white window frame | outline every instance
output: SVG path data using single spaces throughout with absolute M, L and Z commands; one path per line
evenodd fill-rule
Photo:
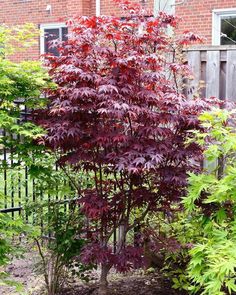
M 157 14 L 161 11 L 163 11 L 167 13 L 168 14 L 174 15 L 175 13 L 175 6 L 179 4 L 175 2 L 177 1 L 175 0 L 154 0 L 154 15 L 157 16 Z M 181 1 L 180 1 L 181 3 L 183 2 Z M 182 0 L 184 1 L 186 0 Z
M 40 24 L 40 54 L 44 54 L 45 44 L 45 30 L 48 29 L 59 29 L 59 39 L 62 39 L 62 28 L 66 28 L 67 27 L 65 23 L 48 23 L 44 24 Z
M 221 18 L 223 17 L 236 16 L 236 8 L 229 8 L 225 9 L 214 9 L 212 12 L 212 45 L 220 45 L 221 37 Z

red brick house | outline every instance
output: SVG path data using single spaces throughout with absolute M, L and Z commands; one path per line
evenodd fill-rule
M 175 11 L 176 14 L 184 19 L 180 25 L 180 29 L 188 29 L 196 32 L 202 36 L 206 38 L 205 44 L 220 45 L 236 45 L 236 0 L 175 0 L 181 2 L 177 3 L 176 1 Z
M 67 33 L 67 29 L 63 20 L 65 17 L 69 17 L 75 15 L 107 15 L 111 14 L 120 15 L 120 11 L 114 4 L 113 0 L 22 0 L 2 0 L 0 3 L 0 23 L 4 23 L 8 25 L 22 24 L 26 22 L 31 22 L 37 25 L 44 33 L 53 35 L 63 39 Z M 189 29 L 196 32 L 206 38 L 205 43 L 217 45 L 224 44 L 235 44 L 236 40 L 236 0 L 210 0 L 206 1 L 202 0 L 135 0 L 140 2 L 145 6 L 149 7 L 154 14 L 160 10 L 164 10 L 175 14 L 183 19 L 179 27 L 180 31 Z M 27 54 L 27 59 L 38 59 L 41 53 L 48 51 L 47 42 L 44 41 L 46 37 L 42 34 L 37 45 L 30 50 Z M 19 54 L 18 59 L 26 57 Z

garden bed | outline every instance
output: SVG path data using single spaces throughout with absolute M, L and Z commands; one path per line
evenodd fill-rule
M 110 282 L 109 287 L 110 295 L 181 295 L 185 295 L 186 293 L 173 290 L 169 281 L 157 273 L 145 274 L 141 271 L 136 273 L 130 273 L 127 275 L 118 274 L 112 271 L 109 277 Z M 25 293 L 17 291 L 15 287 L 4 286 L 0 286 L 0 295 L 17 295 L 21 294 L 40 295 L 44 295 L 43 286 L 43 277 L 34 269 L 38 261 L 38 256 L 34 253 L 27 253 L 24 258 L 14 259 L 11 264 L 6 268 L 10 275 L 9 279 L 23 285 Z M 99 273 L 97 270 L 92 273 L 92 279 L 90 283 L 86 283 L 76 282 L 71 284 L 70 287 L 65 288 L 59 295 L 96 295 L 98 286 L 95 279 L 98 279 Z
M 116 277 L 112 276 L 111 281 L 109 287 L 109 295 L 186 295 L 186 293 L 178 291 L 172 289 L 169 281 L 164 279 L 160 275 L 156 274 L 152 274 L 146 275 L 135 274 L 131 275 L 129 274 L 128 276 L 116 275 Z M 92 284 L 90 285 L 79 285 L 72 288 L 65 289 L 60 295 L 97 295 L 97 284 Z

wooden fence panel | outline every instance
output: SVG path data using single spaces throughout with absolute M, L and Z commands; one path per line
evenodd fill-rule
M 188 97 L 193 97 L 193 94 L 197 92 L 200 97 L 206 97 L 208 98 L 213 96 L 222 99 L 222 100 L 227 99 L 232 101 L 236 101 L 236 46 L 200 46 L 189 48 L 187 52 L 187 57 L 188 63 L 193 73 L 194 79 L 189 81 L 187 89 Z

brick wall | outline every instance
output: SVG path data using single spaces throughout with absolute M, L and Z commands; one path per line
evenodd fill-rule
M 74 15 L 95 15 L 95 0 L 2 0 L 0 3 L 0 23 L 5 23 L 9 25 L 22 24 L 26 22 L 32 22 L 37 26 L 44 23 L 51 23 L 60 22 L 66 17 Z M 184 19 L 179 26 L 179 30 L 182 31 L 188 29 L 194 31 L 206 38 L 206 43 L 211 45 L 212 39 L 212 10 L 215 9 L 231 8 L 236 7 L 236 0 L 186 0 L 182 5 L 178 5 L 175 7 L 176 15 Z M 121 11 L 116 6 L 112 0 L 101 0 L 101 14 L 106 15 L 121 15 Z M 26 53 L 20 53 L 15 56 L 15 60 L 26 59 L 38 59 L 40 55 L 39 44 L 39 39 L 38 37 L 37 44 Z M 144 5 L 153 11 L 153 6 L 154 0 L 146 0 Z M 52 13 L 47 12 L 46 8 L 49 3 L 52 7 Z M 176 0 L 176 2 L 182 2 L 182 0 Z M 134 2 L 138 0 L 131 0 Z
M 40 24 L 63 22 L 67 16 L 71 16 L 76 14 L 81 15 L 88 15 L 93 13 L 93 8 L 92 3 L 96 0 L 12 0 L 4 0 L 0 2 L 0 23 L 5 23 L 5 24 L 13 26 L 17 24 L 19 25 L 23 24 L 27 22 L 34 23 L 38 28 Z M 30 48 L 27 52 L 23 52 L 15 54 L 13 60 L 31 59 L 38 59 L 40 55 L 39 38 L 38 36 L 36 45 Z M 51 13 L 45 10 L 48 4 L 50 4 L 52 8 Z
M 34 23 L 38 28 L 40 24 L 62 22 L 64 18 L 76 15 L 95 15 L 96 8 L 95 0 L 2 0 L 0 3 L 0 23 L 4 23 L 8 25 L 25 24 L 23 23 L 29 22 Z M 29 49 L 27 52 L 15 54 L 13 59 L 17 61 L 24 59 L 37 59 L 40 57 L 39 36 L 37 39 L 37 44 Z M 121 15 L 121 13 L 112 0 L 101 0 L 101 14 L 106 15 Z M 153 0 L 146 0 L 144 5 L 145 5 L 151 9 L 153 9 Z M 49 3 L 52 8 L 51 14 L 45 9 Z M 133 0 L 134 3 L 138 0 Z
M 114 4 L 113 0 L 101 0 L 101 14 L 104 15 L 121 15 L 121 12 L 119 8 L 115 5 Z M 143 0 L 145 1 L 139 0 L 129 0 L 132 2 L 138 2 L 143 3 L 144 6 L 149 9 L 153 12 L 153 6 L 154 0 Z
M 4 23 L 10 25 L 23 24 L 27 22 L 34 23 L 37 27 L 43 23 L 49 23 L 62 21 L 61 19 L 65 17 L 70 11 L 68 3 L 70 1 L 60 0 L 4 0 L 0 2 L 0 23 Z M 37 41 L 38 44 L 33 47 L 25 53 L 19 53 L 13 57 L 15 60 L 26 59 L 38 59 L 40 54 L 39 45 L 39 37 Z M 77 1 L 76 9 L 82 14 L 82 6 L 81 1 Z M 52 12 L 51 14 L 46 10 L 47 4 L 51 4 L 52 8 Z
M 187 29 L 195 32 L 206 38 L 205 44 L 212 44 L 212 10 L 215 9 L 236 8 L 236 0 L 186 0 L 184 4 L 177 6 L 175 10 L 177 15 L 183 19 L 179 26 L 179 30 L 182 31 Z M 175 0 L 180 1 L 182 0 Z

